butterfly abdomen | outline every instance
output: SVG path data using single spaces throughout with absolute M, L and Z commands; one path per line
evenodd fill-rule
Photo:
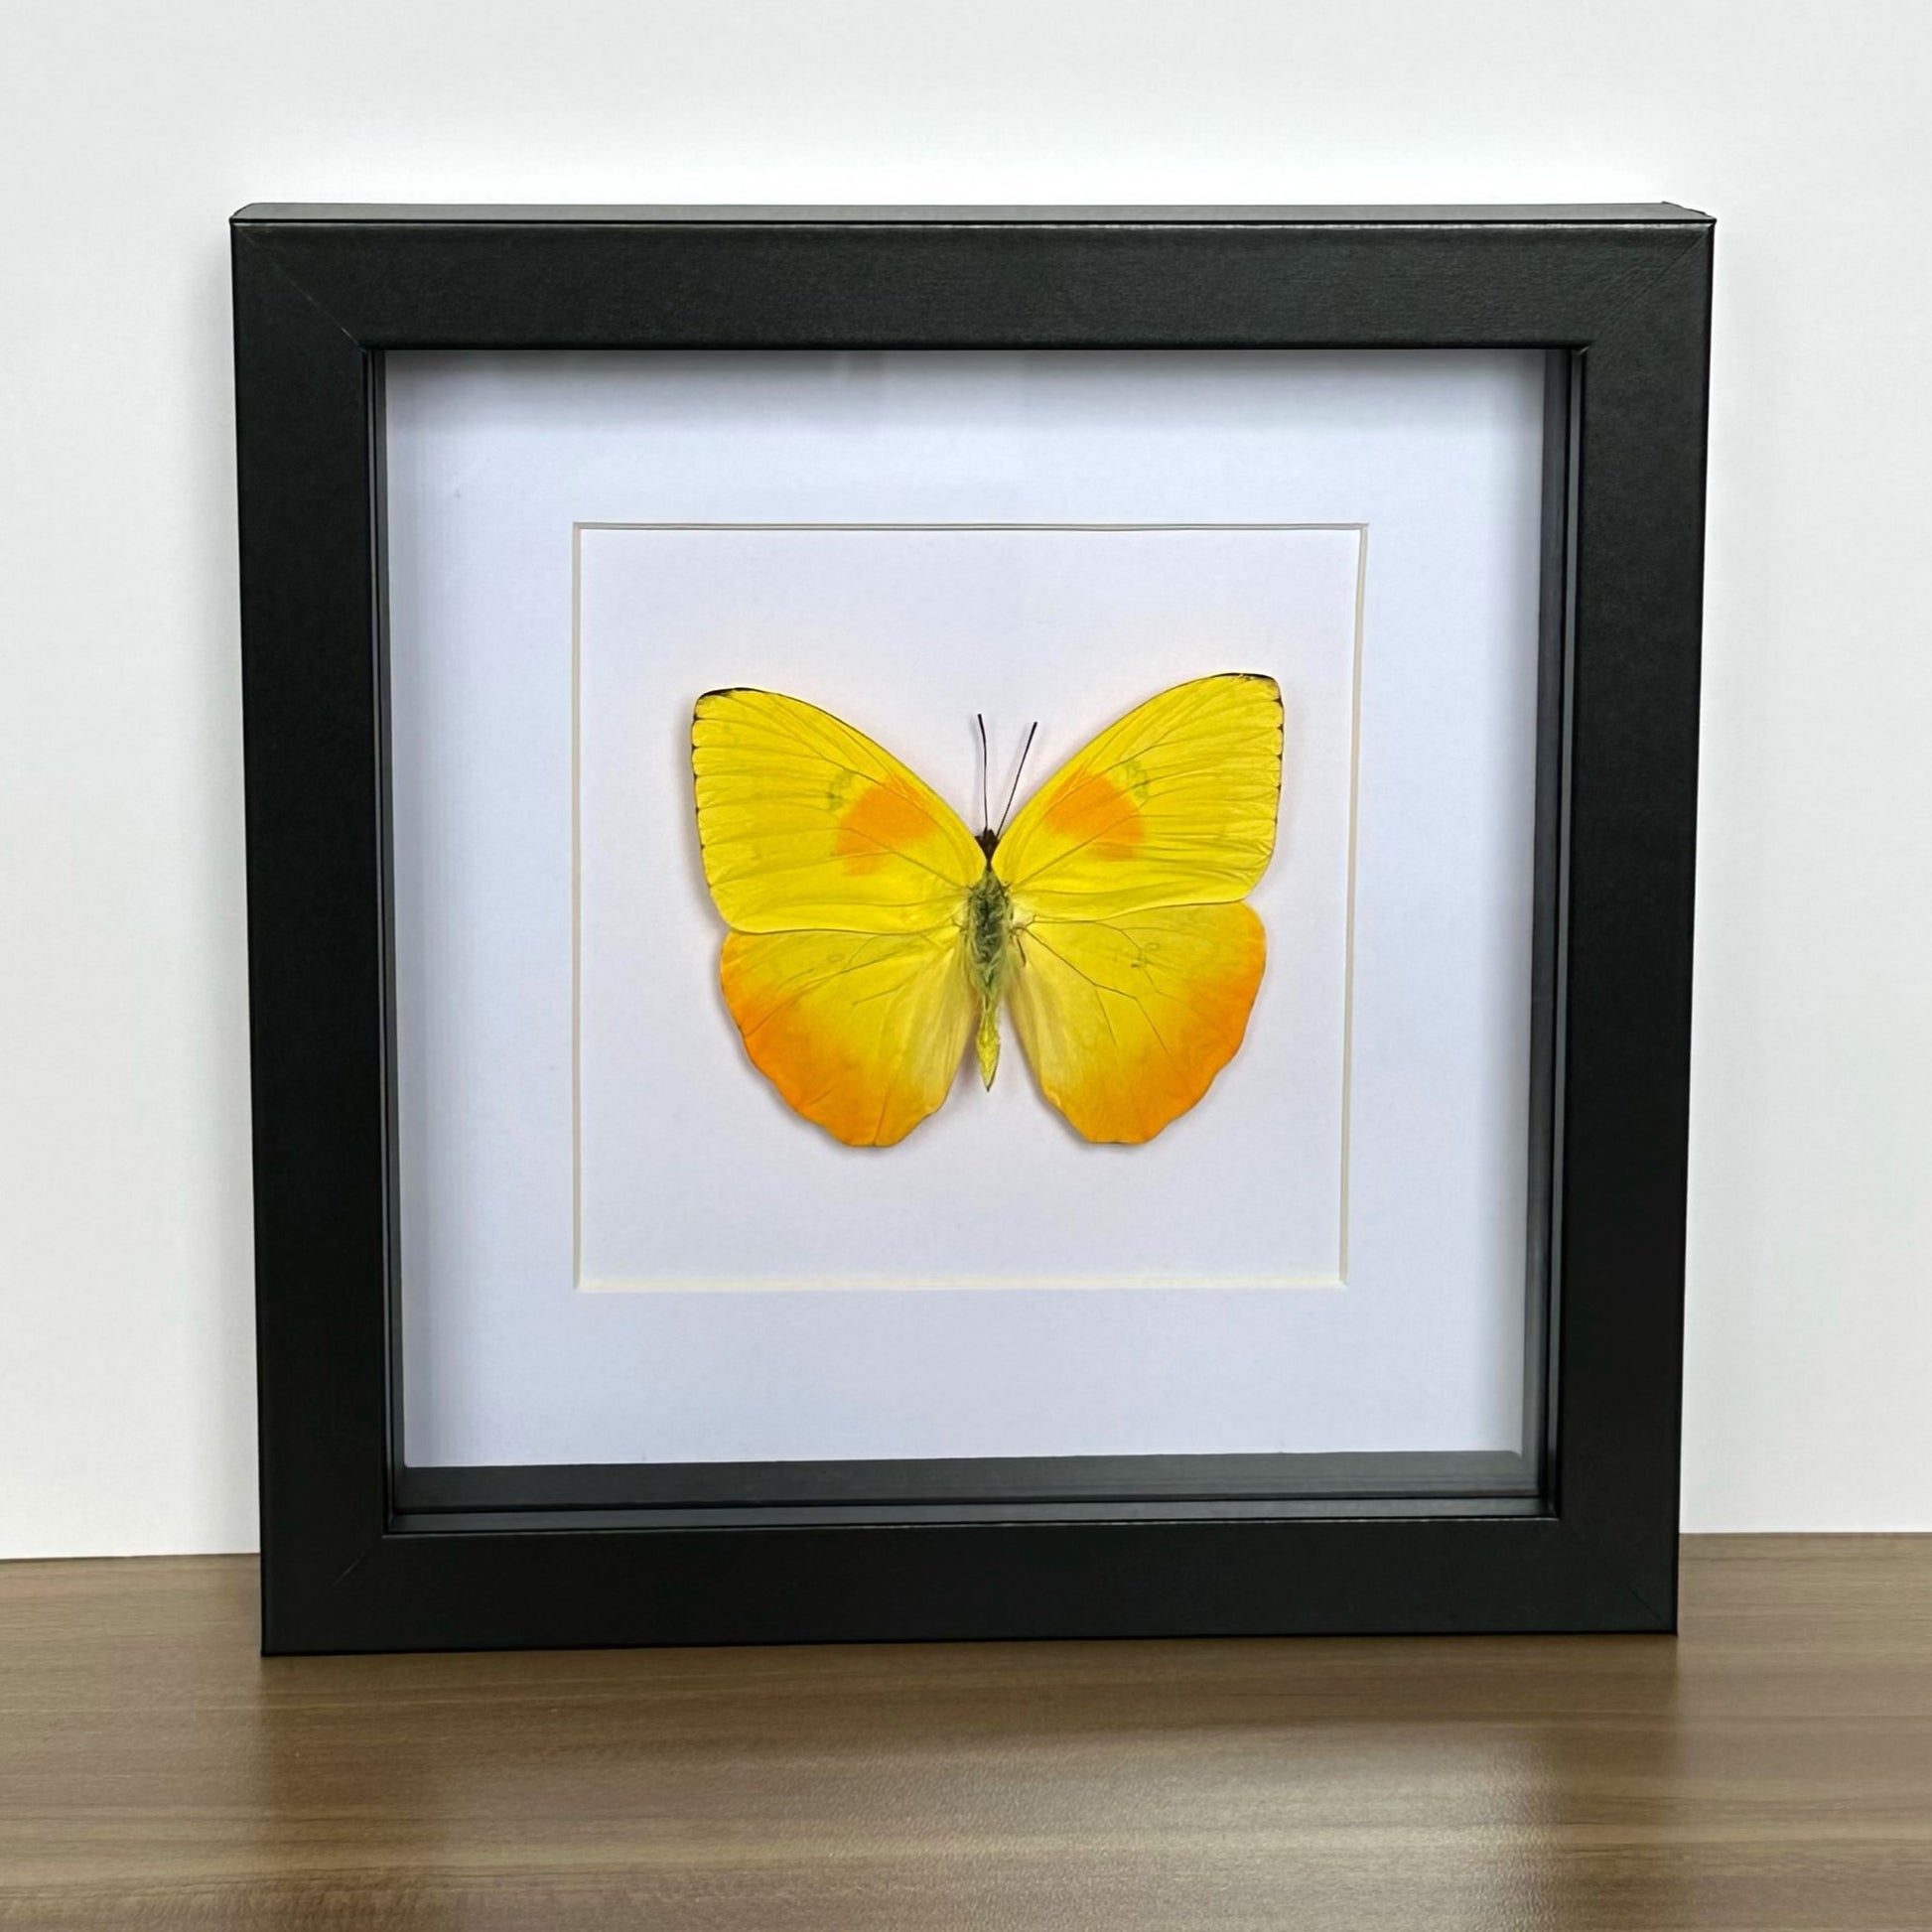
M 991 1088 L 1001 1048 L 997 1018 L 1011 955 L 1012 912 L 1007 889 L 989 866 L 968 894 L 963 929 L 968 977 L 981 1004 L 976 1049 L 984 1084 Z

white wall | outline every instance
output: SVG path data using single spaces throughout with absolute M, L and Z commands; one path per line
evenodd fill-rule
M 1681 200 L 1722 217 L 1712 490 L 1685 1493 L 1690 1528 L 1932 1528 L 1932 611 L 1925 219 L 1932 21 L 1919 0 L 627 0 L 554 7 L 499 0 L 148 5 L 13 0 L 0 68 L 0 1555 L 240 1549 L 254 1539 L 241 845 L 224 216 L 243 201 L 1311 202 Z

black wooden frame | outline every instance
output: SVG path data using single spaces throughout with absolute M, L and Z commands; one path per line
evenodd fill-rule
M 232 221 L 241 541 L 265 1649 L 295 1651 L 688 1642 L 1365 1631 L 1669 1630 L 1674 1624 L 1697 715 L 1712 222 L 1690 209 L 1656 207 L 863 210 L 245 207 Z M 924 1511 L 837 1504 L 775 1511 L 748 1491 L 683 1518 L 556 1494 L 468 1514 L 417 1505 L 397 1485 L 392 1395 L 394 1242 L 380 355 L 398 348 L 1292 347 L 1544 347 L 1559 375 L 1546 515 L 1554 735 L 1539 825 L 1557 887 L 1536 1029 L 1560 1073 L 1531 1108 L 1555 1182 L 1534 1252 L 1549 1263 L 1548 1448 L 1535 1496 L 1504 1509 L 1398 1500 L 1322 1512 L 1200 1488 L 1041 1512 L 982 1499 Z

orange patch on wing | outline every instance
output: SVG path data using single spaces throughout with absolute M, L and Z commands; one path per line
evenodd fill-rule
M 878 871 L 891 857 L 931 837 L 935 826 L 925 806 L 896 776 L 883 783 L 868 783 L 839 819 L 833 850 L 849 874 L 864 875 Z
M 1129 857 L 1146 839 L 1146 827 L 1140 808 L 1129 791 L 1105 773 L 1076 771 L 1068 775 L 1045 802 L 1041 821 L 1045 829 L 1103 858 Z

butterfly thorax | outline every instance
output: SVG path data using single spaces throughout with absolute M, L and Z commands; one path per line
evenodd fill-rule
M 989 864 L 968 894 L 963 928 L 966 971 L 981 1005 L 976 1049 L 984 1083 L 990 1088 L 999 1057 L 998 1014 L 1013 954 L 1013 909 L 1007 889 Z
M 1011 929 L 1011 902 L 1005 886 L 989 865 L 968 893 L 964 927 L 970 967 L 976 988 L 988 996 L 996 993 Z

